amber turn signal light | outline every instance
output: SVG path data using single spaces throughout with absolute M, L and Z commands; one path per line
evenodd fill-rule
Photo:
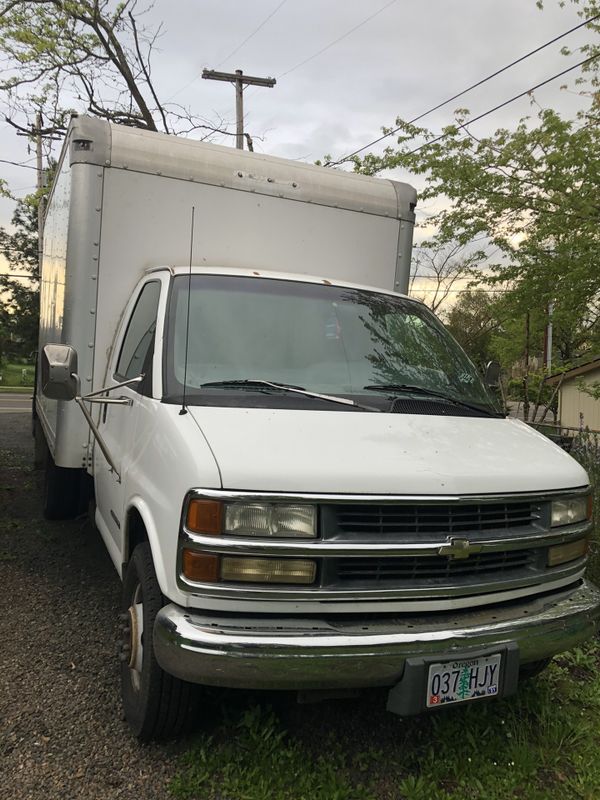
M 553 546 L 548 549 L 548 560 L 547 562 L 549 567 L 557 566 L 581 558 L 587 554 L 589 545 L 589 541 L 586 537 L 575 541 Z
M 184 577 L 192 581 L 201 583 L 208 582 L 215 582 L 219 581 L 220 566 L 220 560 L 218 556 L 195 551 L 185 548 L 182 554 L 182 570 Z
M 186 519 L 186 526 L 188 530 L 198 533 L 213 535 L 220 535 L 222 531 L 222 505 L 219 501 L 196 499 L 191 499 L 188 504 Z

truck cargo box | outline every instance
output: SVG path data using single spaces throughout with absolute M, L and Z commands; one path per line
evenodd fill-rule
M 46 215 L 41 282 L 40 344 L 69 342 L 77 349 L 83 393 L 99 388 L 103 383 L 114 331 L 128 298 L 144 270 L 152 266 L 189 264 L 191 208 L 195 207 L 195 265 L 238 267 L 313 275 L 407 292 L 416 194 L 411 185 L 384 180 L 113 124 L 84 116 L 71 121 Z M 67 467 L 89 466 L 91 440 L 86 422 L 74 406 L 38 395 L 37 410 L 57 466 Z

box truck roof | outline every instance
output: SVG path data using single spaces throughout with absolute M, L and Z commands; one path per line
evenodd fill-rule
M 70 130 L 71 143 L 70 164 L 84 163 L 176 178 L 276 197 L 307 202 L 409 221 L 413 222 L 417 191 L 408 184 L 390 180 L 383 180 L 257 153 L 251 153 L 210 143 L 113 124 L 94 118 L 82 116 L 73 120 Z

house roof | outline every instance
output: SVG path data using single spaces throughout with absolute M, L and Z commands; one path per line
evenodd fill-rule
M 546 382 L 551 385 L 556 385 L 562 377 L 563 382 L 574 378 L 596 369 L 600 369 L 600 355 L 596 355 L 564 372 L 554 374 L 546 378 Z

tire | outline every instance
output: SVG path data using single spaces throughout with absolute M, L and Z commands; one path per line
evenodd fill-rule
M 57 467 L 46 444 L 44 463 L 43 502 L 43 513 L 45 518 L 49 520 L 56 520 L 73 519 L 81 513 L 82 499 L 82 481 L 83 473 L 82 469 Z
M 519 680 L 528 680 L 536 677 L 548 667 L 552 660 L 551 658 L 549 658 L 527 663 L 521 666 L 519 672 Z
M 123 612 L 121 616 L 123 636 L 120 643 L 122 701 L 125 717 L 134 735 L 141 741 L 162 740 L 178 736 L 187 728 L 194 715 L 197 687 L 172 676 L 161 669 L 154 654 L 152 635 L 155 618 L 164 602 L 156 577 L 149 544 L 145 542 L 136 546 L 126 570 L 123 587 Z
M 44 469 L 47 455 L 47 447 L 45 438 L 41 424 L 38 418 L 34 416 L 33 420 L 32 431 L 34 442 L 34 470 L 40 470 Z

